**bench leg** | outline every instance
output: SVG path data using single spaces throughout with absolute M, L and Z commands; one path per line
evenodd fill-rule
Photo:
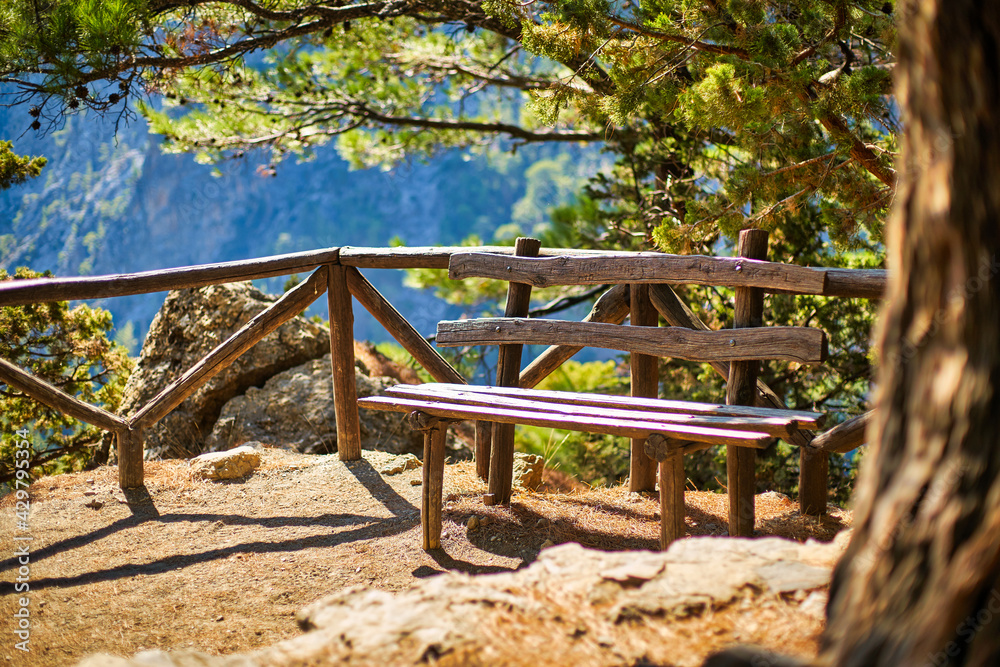
M 684 519 L 685 515 L 684 493 L 686 480 L 683 464 L 683 456 L 675 455 L 664 460 L 659 463 L 659 484 L 661 519 L 660 548 L 665 551 L 671 542 L 684 537 L 686 532 Z
M 799 499 L 800 510 L 803 515 L 818 516 L 824 515 L 826 511 L 828 490 L 829 454 L 825 452 L 813 452 L 805 447 L 800 447 L 800 454 Z
M 755 521 L 755 500 L 756 480 L 755 475 L 756 449 L 729 445 L 727 449 L 727 475 L 729 506 L 729 536 L 753 537 Z
M 443 424 L 424 430 L 424 456 L 421 517 L 424 550 L 439 549 L 441 545 L 443 480 L 445 445 L 447 427 Z
M 489 478 L 491 454 L 492 432 L 492 422 L 477 421 L 475 424 L 476 432 L 475 439 L 475 460 L 477 476 L 483 481 L 487 482 Z

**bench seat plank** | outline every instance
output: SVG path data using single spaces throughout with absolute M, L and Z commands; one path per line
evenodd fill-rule
M 440 346 L 507 344 L 528 344 L 588 346 L 699 362 L 780 359 L 809 364 L 824 362 L 828 351 L 826 333 L 820 329 L 804 327 L 770 327 L 705 331 L 674 327 L 622 326 L 608 323 L 516 318 L 485 318 L 438 322 L 436 343 Z
M 389 389 L 389 393 L 415 391 L 426 393 L 434 392 L 445 395 L 455 392 L 472 392 L 547 402 L 607 408 L 617 408 L 657 412 L 667 412 L 702 415 L 791 419 L 798 430 L 818 430 L 823 424 L 826 416 L 821 413 L 771 408 L 702 403 L 667 399 L 659 399 L 574 392 L 442 383 L 427 383 L 420 385 L 398 385 Z
M 787 416 L 777 417 L 721 416 L 680 412 L 662 412 L 643 409 L 629 408 L 602 407 L 542 401 L 471 391 L 427 391 L 417 385 L 399 385 L 388 390 L 387 394 L 395 397 L 424 400 L 438 396 L 447 397 L 447 403 L 480 406 L 490 408 L 513 409 L 552 413 L 575 417 L 601 417 L 617 419 L 649 421 L 734 430 L 746 430 L 764 432 L 777 437 L 789 437 L 798 430 L 795 419 Z
M 444 400 L 410 399 L 391 396 L 374 396 L 358 399 L 358 407 L 401 412 L 420 411 L 438 417 L 461 420 L 473 419 L 602 433 L 632 438 L 643 438 L 653 433 L 658 433 L 673 439 L 711 444 L 725 444 L 764 449 L 773 439 L 767 432 L 731 430 L 683 425 L 633 419 L 618 419 L 558 414 L 557 413 L 487 407 L 448 402 Z

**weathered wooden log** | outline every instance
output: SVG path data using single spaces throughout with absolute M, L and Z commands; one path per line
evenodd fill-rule
M 820 516 L 825 513 L 828 502 L 829 454 L 812 448 L 799 448 L 799 501 L 800 511 L 803 515 Z
M 352 300 L 348 285 L 348 267 L 331 264 L 328 268 L 328 289 L 329 329 L 331 350 L 332 382 L 337 430 L 337 442 L 338 458 L 343 461 L 359 460 L 361 456 L 360 435 L 360 422 L 358 412 L 355 370 L 353 316 Z
M 846 453 L 860 446 L 866 442 L 866 430 L 874 415 L 873 411 L 869 411 L 845 421 L 827 431 L 816 436 L 811 444 L 819 451 L 831 453 Z
M 83 402 L 76 398 L 67 394 L 49 383 L 23 370 L 14 364 L 4 359 L 0 359 L 0 380 L 48 406 L 58 410 L 70 416 L 108 431 L 114 432 L 126 426 L 126 420 L 103 409 Z
M 286 293 L 274 303 L 255 317 L 177 379 L 165 387 L 144 406 L 134 414 L 130 420 L 132 428 L 147 429 L 161 419 L 206 382 L 230 365 L 244 352 L 287 321 L 295 317 L 326 291 L 327 284 L 327 267 L 321 267 L 307 279 Z
M 500 344 L 551 344 L 582 345 L 692 361 L 784 359 L 801 363 L 821 363 L 827 356 L 826 333 L 819 329 L 803 327 L 771 327 L 745 330 L 701 331 L 676 327 L 624 327 L 607 323 L 513 318 L 484 318 L 439 322 L 436 341 L 439 346 L 454 346 Z
M 887 271 L 879 269 L 841 269 L 829 268 L 824 270 L 827 275 L 827 286 L 823 294 L 829 296 L 853 298 L 882 299 L 885 291 L 887 282 Z
M 619 283 L 654 283 L 687 284 L 739 287 L 754 287 L 791 293 L 824 294 L 827 273 L 820 269 L 741 258 L 672 255 L 645 253 L 524 259 L 481 253 L 466 253 L 453 255 L 449 269 L 449 276 L 454 279 L 481 277 L 508 280 L 514 279 L 539 287 L 563 285 Z
M 0 282 L 0 305 L 19 305 L 44 302 L 104 298 L 156 292 L 272 277 L 310 270 L 321 265 L 338 262 L 339 248 L 323 249 L 261 258 L 149 271 L 137 273 L 82 277 L 46 278 Z
M 142 487 L 144 480 L 143 455 L 143 433 L 141 427 L 134 427 L 130 428 L 126 425 L 114 432 L 115 442 L 117 448 L 119 475 L 119 483 L 121 490 Z
M 488 482 L 489 476 L 491 452 L 492 448 L 492 422 L 477 421 L 475 424 L 475 463 L 477 476 L 483 481 Z
M 356 247 L 345 246 L 340 249 L 339 260 L 341 264 L 358 268 L 399 269 L 421 268 L 438 269 L 447 269 L 452 255 L 473 252 L 481 252 L 500 255 L 511 255 L 515 252 L 512 246 L 480 246 L 476 247 L 462 246 L 406 247 Z M 539 255 L 554 256 L 589 254 L 604 254 L 608 251 L 592 250 L 560 249 L 541 249 Z
M 658 393 L 658 367 L 659 357 L 632 351 L 630 358 L 630 392 L 633 397 L 657 398 Z M 632 439 L 630 454 L 629 492 L 653 491 L 656 485 L 657 465 L 644 452 L 644 439 Z M 632 326 L 656 330 L 658 323 L 658 315 L 649 300 L 648 285 L 636 284 L 630 286 L 630 322 Z
M 355 267 L 348 267 L 345 272 L 348 288 L 353 296 L 358 300 L 413 357 L 430 375 L 440 382 L 455 383 L 466 383 L 466 379 L 446 361 L 378 291 Z
M 554 345 L 545 350 L 522 371 L 520 377 L 520 387 L 530 388 L 535 386 L 563 363 L 581 350 L 584 346 Z M 595 303 L 591 311 L 583 321 L 588 322 L 600 322 L 614 324 L 621 324 L 629 314 L 630 308 L 629 285 L 616 285 L 603 294 Z
M 665 551 L 670 543 L 685 536 L 686 532 L 684 521 L 685 512 L 684 495 L 686 478 L 684 473 L 683 458 L 683 450 L 692 444 L 701 447 L 709 446 L 702 443 L 692 443 L 669 439 L 660 434 L 652 434 L 644 440 L 644 449 L 649 458 L 658 462 L 660 511 L 661 518 L 660 527 L 660 548 Z
M 423 412 L 416 411 L 409 414 L 411 426 L 423 432 L 424 442 L 421 519 L 424 551 L 439 549 L 442 527 L 443 478 L 445 453 L 445 444 L 448 422 Z
M 620 407 L 581 405 L 570 402 L 541 401 L 474 391 L 427 391 L 424 385 L 398 385 L 387 390 L 386 394 L 395 397 L 420 400 L 439 397 L 449 403 L 475 406 L 529 410 L 559 414 L 567 416 L 602 417 L 627 420 L 632 419 L 732 430 L 746 430 L 766 433 L 776 437 L 785 437 L 796 429 L 795 419 L 787 416 L 781 418 L 771 417 L 724 416 L 650 410 L 637 405 L 629 408 Z
M 756 481 L 755 476 L 756 453 L 744 448 L 727 446 L 727 480 L 729 500 L 729 536 L 749 537 L 753 535 L 755 520 L 754 502 Z M 759 361 L 733 361 L 730 365 L 730 374 L 727 386 L 727 404 L 752 406 L 756 404 Z M 763 291 L 754 287 L 737 287 L 735 291 L 734 324 L 735 329 L 761 327 L 763 323 Z M 741 231 L 739 237 L 738 256 L 758 260 L 766 258 L 768 233 L 763 230 L 751 229 Z
M 670 412 L 697 415 L 710 415 L 755 418 L 773 418 L 780 421 L 791 419 L 798 429 L 816 429 L 822 426 L 826 416 L 821 413 L 735 405 L 713 404 L 665 399 L 652 399 L 574 392 L 474 385 L 429 383 L 421 385 L 398 385 L 388 389 L 388 393 L 395 395 L 431 395 L 448 399 L 457 394 L 478 393 L 497 396 L 531 400 L 539 403 L 548 402 L 571 405 L 590 406 L 605 408 L 638 410 L 652 412 Z
M 489 480 L 488 500 L 498 504 L 508 504 L 510 500 L 513 466 L 514 442 L 514 424 L 501 422 L 494 425 L 492 430 L 491 457 Z M 522 345 L 509 343 L 500 345 L 496 385 L 506 387 L 518 387 L 519 381 Z M 531 286 L 518 282 L 509 282 L 504 316 L 515 318 L 523 318 L 527 314 L 530 304 Z M 540 248 L 540 240 L 522 237 L 516 240 L 514 254 L 531 257 L 536 256 Z
M 742 447 L 761 448 L 768 446 L 772 439 L 768 433 L 680 425 L 640 419 L 618 419 L 565 415 L 560 413 L 476 406 L 429 399 L 410 399 L 393 396 L 374 396 L 358 399 L 358 405 L 363 408 L 403 412 L 419 411 L 451 420 L 478 419 L 510 424 L 521 424 L 622 436 L 644 438 L 652 433 L 660 433 L 671 438 L 714 445 L 730 444 Z

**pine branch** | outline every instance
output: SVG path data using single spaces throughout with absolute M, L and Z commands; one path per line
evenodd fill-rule
M 691 48 L 700 51 L 722 55 L 732 55 L 745 60 L 752 60 L 752 55 L 743 48 L 709 43 L 696 39 L 692 41 L 689 37 L 682 35 L 676 35 L 653 30 L 611 14 L 608 18 L 610 23 L 644 36 L 665 41 L 684 44 L 686 48 Z

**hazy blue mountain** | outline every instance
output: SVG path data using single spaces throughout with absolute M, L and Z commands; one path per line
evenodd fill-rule
M 427 164 L 412 165 L 389 171 L 350 171 L 333 146 L 321 147 L 312 161 L 279 163 L 275 176 L 263 175 L 254 156 L 222 165 L 217 172 L 186 155 L 164 155 L 141 119 L 115 129 L 110 123 L 77 116 L 68 120 L 63 128 L 40 138 L 24 131 L 30 121 L 26 109 L 0 109 L 1 138 L 13 140 L 18 152 L 46 155 L 50 164 L 34 182 L 0 193 L 0 266 L 9 270 L 22 265 L 63 275 L 120 273 L 246 258 L 334 246 L 385 246 L 396 236 L 409 245 L 450 244 L 474 232 L 489 240 L 499 226 L 515 221 L 526 231 L 543 220 L 547 208 L 565 200 L 583 173 L 596 168 L 597 153 L 564 147 L 526 147 L 511 155 L 472 159 L 454 150 Z M 402 271 L 368 271 L 368 278 L 423 332 L 433 331 L 435 321 L 455 314 L 434 297 L 402 287 Z M 113 312 L 118 330 L 129 328 L 139 342 L 165 295 L 161 293 L 113 299 L 97 303 Z M 364 312 L 357 312 L 356 337 L 385 340 L 385 331 Z M 284 279 L 271 279 L 264 289 L 279 292 Z

